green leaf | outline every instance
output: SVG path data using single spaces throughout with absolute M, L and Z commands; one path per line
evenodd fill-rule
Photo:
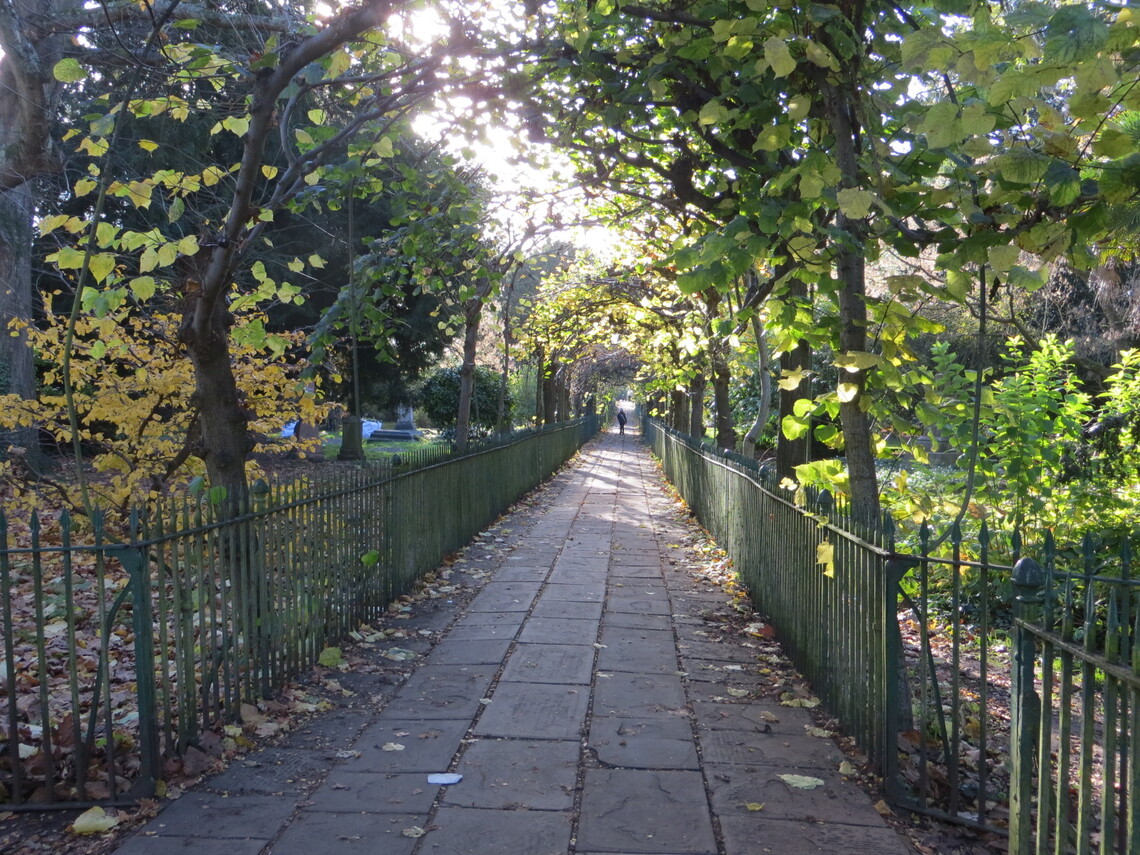
M 249 129 L 250 121 L 250 116 L 229 116 L 222 120 L 222 126 L 236 135 L 240 137 L 245 135 Z
M 73 247 L 63 247 L 55 255 L 54 261 L 57 267 L 62 270 L 71 269 L 78 269 L 82 268 L 84 262 L 85 256 L 84 252 Z
M 881 355 L 862 351 L 850 351 L 843 354 L 838 354 L 834 360 L 836 365 L 850 373 L 867 370 L 879 364 L 882 359 Z
M 53 75 L 56 80 L 65 83 L 73 83 L 85 80 L 88 76 L 86 71 L 76 58 L 72 57 L 65 57 L 56 63 L 53 69 Z
M 781 423 L 781 427 L 784 437 L 793 441 L 802 437 L 809 431 L 809 425 L 791 416 L 785 416 Z
M 1068 205 L 1077 199 L 1081 193 L 1081 181 L 1079 173 L 1067 164 L 1059 160 L 1054 160 L 1045 172 L 1044 179 L 1051 200 L 1055 205 L 1062 206 Z
M 698 118 L 698 122 L 702 125 L 716 125 L 720 124 L 729 117 L 730 111 L 723 105 L 716 101 L 712 101 L 705 104 L 701 109 Z
M 114 828 L 119 824 L 119 818 L 108 815 L 102 807 L 95 806 L 85 811 L 77 817 L 69 828 L 72 833 L 79 835 L 101 834 Z
M 1108 38 L 1108 26 L 1084 4 L 1064 5 L 1054 13 L 1046 28 L 1045 55 L 1049 62 L 1064 66 L 1070 66 L 1092 57 L 1105 46 Z
M 141 301 L 150 299 L 155 293 L 157 289 L 155 278 L 149 276 L 134 277 L 130 282 L 130 287 L 132 292 L 136 298 Z
M 168 211 L 167 218 L 168 222 L 172 224 L 178 221 L 185 212 L 185 203 L 181 197 L 175 197 L 171 203 Z
M 376 566 L 380 560 L 380 552 L 377 550 L 372 550 L 360 556 L 360 560 L 362 564 L 369 567 Z
M 838 191 L 837 196 L 840 209 L 847 216 L 853 219 L 863 219 L 869 214 L 872 206 L 877 200 L 875 195 L 869 191 L 858 188 L 846 188 Z
M 91 274 L 97 284 L 104 281 L 114 269 L 116 264 L 116 259 L 114 255 L 107 253 L 99 253 L 91 257 L 89 268 Z
M 776 77 L 783 77 L 795 70 L 797 64 L 791 53 L 785 40 L 777 36 L 773 36 L 764 43 L 764 54 L 767 62 Z
M 338 668 L 346 662 L 343 657 L 342 650 L 338 647 L 326 647 L 321 652 L 318 659 L 318 663 L 324 667 L 333 668 Z
M 1024 147 L 1015 147 L 994 158 L 995 165 L 1003 178 L 1008 181 L 1023 184 L 1034 184 L 1042 179 L 1051 162 L 1051 158 Z
M 777 776 L 791 787 L 803 790 L 812 790 L 822 786 L 826 783 L 823 780 L 815 777 L 795 774 L 781 774 Z
M 1015 245 L 1000 245 L 990 247 L 987 254 L 990 265 L 996 273 L 1005 274 L 1016 264 L 1020 256 L 1021 249 Z

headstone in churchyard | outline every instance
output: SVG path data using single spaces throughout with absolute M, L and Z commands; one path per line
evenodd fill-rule
M 397 407 L 397 417 L 395 430 L 402 431 L 415 431 L 412 407 L 405 404 L 399 404 Z

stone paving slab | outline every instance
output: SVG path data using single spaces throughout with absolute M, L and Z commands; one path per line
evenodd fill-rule
M 534 811 L 530 810 L 488 810 L 442 806 L 435 815 L 432 828 L 424 839 L 421 853 L 437 853 L 441 855 L 503 855 L 509 853 L 532 855 L 565 855 L 569 850 L 572 831 L 572 818 L 569 812 Z
M 681 771 L 597 770 L 588 769 L 585 773 L 580 823 L 577 841 L 579 848 L 586 851 L 699 855 L 717 855 L 717 847 L 705 794 L 704 780 L 699 772 Z
M 678 670 L 677 650 L 672 632 L 616 627 L 607 623 L 603 628 L 598 641 L 603 645 L 598 654 L 598 669 L 624 672 L 676 674 Z
M 511 629 L 511 633 L 517 632 L 518 628 L 522 626 L 526 617 L 525 612 L 517 611 L 470 611 L 460 618 L 451 629 L 452 632 L 463 627 L 474 626 L 492 626 L 503 629 Z
M 434 665 L 497 665 L 503 661 L 512 642 L 512 638 L 498 639 L 458 639 L 450 637 L 437 645 L 426 659 L 427 664 Z
M 372 710 L 358 709 L 338 709 L 306 722 L 297 729 L 287 734 L 281 744 L 282 748 L 291 749 L 296 748 L 326 752 L 346 749 L 355 741 L 362 730 L 370 721 Z
M 656 597 L 640 591 L 628 592 L 622 589 L 614 589 L 606 601 L 607 612 L 624 612 L 642 615 L 662 615 L 666 616 L 671 614 L 671 607 L 667 599 L 661 595 Z
M 901 839 L 897 833 L 884 825 L 879 827 L 849 826 L 827 822 L 805 823 L 774 821 L 763 812 L 744 812 L 719 817 L 726 852 L 730 855 L 880 855 L 903 852 Z
M 160 837 L 195 836 L 210 838 L 238 839 L 251 837 L 251 829 L 273 829 L 283 824 L 296 807 L 296 800 L 275 796 L 230 796 L 199 791 L 185 794 L 161 813 L 160 817 L 148 829 Z M 264 839 L 268 840 L 270 835 L 267 831 Z
M 358 755 L 344 760 L 340 768 L 345 771 L 384 774 L 399 772 L 417 772 L 428 773 L 446 770 L 457 751 L 470 725 L 469 719 L 442 720 L 412 719 L 395 719 L 386 717 L 366 729 L 354 746 Z
M 148 836 L 150 832 L 144 832 L 127 840 L 115 850 L 116 855 L 166 855 L 166 853 L 188 853 L 188 855 L 258 855 L 263 852 L 270 839 L 269 836 L 236 838 L 210 838 L 197 834 L 185 837 L 162 837 Z M 267 831 L 276 832 L 275 828 L 271 829 L 267 827 Z
M 668 614 L 652 615 L 610 611 L 606 613 L 604 620 L 604 627 L 611 627 L 652 630 L 659 631 L 672 631 L 673 622 Z
M 447 635 L 448 640 L 452 642 L 474 641 L 504 639 L 509 641 L 515 638 L 520 629 L 517 622 L 504 625 L 492 623 L 477 623 L 465 622 L 454 625 Z
M 605 584 L 567 583 L 557 580 L 552 580 L 542 595 L 543 599 L 550 600 L 563 600 L 588 603 L 601 603 L 605 596 Z
M 532 738 L 566 739 L 580 736 L 590 701 L 589 687 L 546 684 L 529 684 L 502 682 L 497 688 L 474 729 L 475 735 Z
M 402 686 L 386 708 L 387 713 L 395 718 L 470 719 L 478 711 L 481 699 L 491 684 L 494 674 L 494 665 L 436 665 L 424 664 Z
M 491 582 L 477 595 L 468 608 L 473 612 L 493 612 L 497 611 L 514 612 L 528 612 L 540 587 L 534 583 L 510 582 L 499 583 Z
M 757 765 L 810 767 L 816 769 L 835 770 L 844 757 L 832 740 L 808 736 L 803 733 L 790 733 L 700 729 L 700 739 L 704 761 L 709 764 Z
M 463 775 L 463 780 L 443 790 L 443 804 L 468 807 L 543 810 L 569 810 L 573 808 L 581 745 L 578 740 L 533 740 L 482 738 L 469 745 L 455 771 Z
M 333 771 L 318 790 L 305 803 L 306 810 L 342 813 L 347 812 L 427 814 L 431 809 L 441 787 L 428 784 L 426 773 L 396 773 L 378 774 L 374 771 L 351 771 L 341 768 Z
M 595 754 L 599 762 L 606 766 L 639 769 L 699 770 L 700 766 L 690 720 L 686 717 L 677 717 L 646 719 L 615 716 L 595 716 L 591 719 L 588 746 Z
M 766 817 L 807 822 L 839 823 L 844 825 L 882 827 L 882 819 L 863 802 L 844 797 L 847 785 L 836 772 L 794 766 L 770 767 L 717 766 L 706 763 L 710 802 L 717 815 L 731 814 L 747 804 L 763 804 Z M 779 775 L 791 775 L 823 781 L 823 785 L 806 790 L 782 779 Z
M 596 681 L 594 695 L 594 715 L 649 716 L 687 714 L 687 703 L 681 676 L 631 674 L 616 672 Z
M 333 755 L 329 752 L 308 751 L 297 749 L 269 749 L 247 757 L 234 763 L 227 769 L 209 781 L 208 788 L 219 792 L 242 793 L 254 793 L 270 795 L 298 794 L 304 792 L 313 782 L 322 778 L 333 761 Z
M 525 625 L 518 637 L 519 643 L 533 643 L 556 644 L 566 643 L 575 644 L 594 644 L 598 634 L 598 624 L 592 621 L 584 621 L 578 618 L 548 618 L 532 617 Z
M 595 647 L 591 644 L 551 643 L 521 643 L 515 648 L 500 677 L 501 682 L 542 683 L 589 685 L 593 674 Z
M 338 855 L 375 855 L 379 852 L 389 855 L 410 855 L 418 840 L 404 835 L 404 829 L 422 828 L 427 815 L 401 815 L 385 813 L 332 813 L 320 811 L 307 811 L 299 814 L 269 848 L 270 855 L 323 855 L 327 853 Z
M 532 612 L 532 617 L 569 618 L 575 618 L 583 620 L 600 621 L 603 609 L 603 602 L 584 602 L 547 598 L 543 597 L 536 603 Z

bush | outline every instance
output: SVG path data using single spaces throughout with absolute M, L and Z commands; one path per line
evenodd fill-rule
M 457 421 L 460 383 L 460 374 L 458 366 L 437 370 L 425 380 L 419 391 L 418 400 L 424 415 L 444 431 L 453 430 Z M 476 365 L 474 390 L 471 409 L 471 435 L 484 436 L 494 432 L 497 417 L 500 377 L 494 370 Z M 506 412 L 509 419 L 514 407 L 513 396 L 509 387 L 506 394 Z

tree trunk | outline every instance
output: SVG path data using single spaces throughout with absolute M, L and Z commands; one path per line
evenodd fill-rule
M 552 359 L 548 365 L 542 381 L 542 399 L 543 423 L 547 425 L 554 424 L 557 420 L 557 374 L 560 368 L 558 362 Z
M 562 366 L 560 373 L 558 384 L 558 421 L 563 422 L 570 420 L 570 399 L 569 366 Z
M 804 379 L 798 388 L 790 390 L 780 388 L 777 436 L 776 461 L 777 480 L 796 479 L 795 466 L 809 462 L 811 458 L 811 430 L 796 439 L 788 439 L 782 430 L 783 418 L 793 415 L 795 402 L 801 398 L 811 397 L 810 380 Z M 810 369 L 812 354 L 811 345 L 802 338 L 797 344 L 796 348 L 781 355 L 780 363 L 783 374 Z
M 545 374 L 544 357 L 544 348 L 540 345 L 536 348 L 535 355 L 536 364 L 534 381 L 535 385 L 534 394 L 535 412 L 534 425 L 539 428 L 544 422 L 544 388 L 543 379 Z
M 686 430 L 690 435 L 698 439 L 703 439 L 705 431 L 704 417 L 705 415 L 704 402 L 707 385 L 707 377 L 703 374 L 699 374 L 690 381 L 689 392 L 689 424 Z
M 679 389 L 673 389 L 670 394 L 671 427 L 681 433 L 686 433 L 690 430 L 689 407 L 689 399 L 685 392 Z
M 715 428 L 716 432 L 716 442 L 719 449 L 736 450 L 736 435 L 733 423 L 733 415 L 729 396 L 731 377 L 724 348 L 717 343 L 712 352 L 713 364 L 714 403 L 716 414 Z
M 249 413 L 244 405 L 233 373 L 228 333 L 229 314 L 223 303 L 217 303 L 205 327 L 182 326 L 181 335 L 193 367 L 195 380 L 194 403 L 198 410 L 202 442 L 194 451 L 205 462 L 211 488 L 224 488 L 227 507 L 240 510 L 247 493 L 245 461 L 254 444 L 248 430 Z
M 41 25 L 50 17 L 71 15 L 82 6 L 79 0 L 16 0 L 0 5 L 0 41 L 4 49 L 0 54 L 0 128 L 0 373 L 0 390 L 33 401 L 37 395 L 34 356 L 25 334 L 12 335 L 11 321 L 31 322 L 34 302 L 31 255 L 34 234 L 34 203 L 31 184 L 37 175 L 59 168 L 52 152 L 50 131 L 56 115 L 61 87 L 51 72 L 71 43 L 69 34 L 44 35 L 49 29 Z M 20 447 L 25 464 L 37 474 L 45 462 L 39 448 L 39 429 L 32 427 L 10 432 L 0 443 L 0 454 L 10 446 Z
M 841 382 L 847 385 L 852 394 L 841 396 L 840 414 L 849 479 L 852 517 L 858 521 L 876 526 L 880 523 L 880 509 L 875 461 L 870 436 L 870 421 L 864 409 L 866 371 L 845 372 L 841 373 Z M 850 236 L 835 241 L 835 261 L 839 288 L 840 344 L 843 353 L 866 351 L 865 269 L 862 243 L 866 235 L 865 223 L 849 218 L 839 210 L 836 215 L 836 228 Z M 859 174 L 856 156 L 856 131 L 850 119 L 853 107 L 844 91 L 832 84 L 824 87 L 826 109 L 835 141 L 835 155 L 843 187 L 858 187 Z
M 475 365 L 478 338 L 483 302 L 479 299 L 469 300 L 465 312 L 465 323 L 462 364 L 460 370 L 460 387 L 455 439 L 456 448 L 459 453 L 466 453 L 469 446 L 472 400 L 474 395 Z
M 509 379 L 511 351 L 513 344 L 513 330 L 511 324 L 511 306 L 513 293 L 518 271 L 517 266 L 505 292 L 502 323 L 503 327 L 503 350 L 497 406 L 496 421 L 496 432 L 501 435 L 509 432 L 511 427 L 510 419 L 506 411 L 506 402 Z
M 760 458 L 759 438 L 771 414 L 772 382 L 768 349 L 765 331 L 758 315 L 753 315 L 752 324 L 758 352 L 758 378 L 760 386 L 760 399 L 756 418 L 743 440 L 743 453 L 755 459 Z
M 33 293 L 31 259 L 34 209 L 30 185 L 25 183 L 5 192 L 0 192 L 0 392 L 15 394 L 26 400 L 35 400 L 37 392 L 33 352 L 25 329 L 13 328 L 13 321 L 18 325 L 31 324 L 33 309 Z M 21 449 L 18 453 L 32 473 L 41 472 L 44 462 L 39 445 L 39 428 L 29 427 L 6 432 L 0 439 L 0 454 L 6 453 L 9 447 Z

